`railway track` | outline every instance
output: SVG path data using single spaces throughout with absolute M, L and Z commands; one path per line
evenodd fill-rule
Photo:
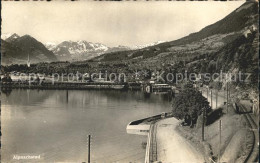
M 242 112 L 245 112 L 244 116 L 250 127 L 250 130 L 254 133 L 253 136 L 254 136 L 253 139 L 253 146 L 250 152 L 245 161 L 246 162 L 252 163 L 253 162 L 258 162 L 259 152 L 259 139 L 258 126 L 256 121 L 255 123 L 255 121 L 249 113 L 246 113 L 247 111 L 246 107 L 243 105 L 239 103 L 238 102 L 238 106 Z

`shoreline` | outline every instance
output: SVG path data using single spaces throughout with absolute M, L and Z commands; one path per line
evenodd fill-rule
M 201 127 L 197 128 L 182 127 L 180 126 L 177 127 L 177 131 L 188 141 L 194 146 L 200 149 L 204 154 L 205 158 L 207 162 L 215 162 L 219 160 L 226 162 L 245 162 L 248 157 L 251 157 L 253 148 L 255 148 L 253 144 L 254 144 L 255 140 L 253 136 L 254 136 L 252 132 L 249 125 L 246 121 L 244 114 L 237 114 L 233 111 L 225 114 L 213 123 L 206 126 L 205 141 L 201 141 Z M 219 126 L 219 120 L 222 120 L 221 138 L 222 140 L 220 144 L 219 140 L 220 135 L 218 130 Z M 232 105 L 229 109 L 231 110 Z M 243 139 L 247 138 L 246 141 Z M 252 158 L 255 159 L 255 157 Z

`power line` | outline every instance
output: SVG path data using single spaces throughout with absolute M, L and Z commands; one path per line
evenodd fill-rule
M 90 147 L 91 139 L 91 135 L 88 135 L 88 163 L 90 163 L 90 151 L 91 145 Z

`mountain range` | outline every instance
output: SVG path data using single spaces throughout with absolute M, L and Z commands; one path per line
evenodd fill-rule
M 113 72 L 115 71 L 132 72 L 145 69 L 152 70 L 161 70 L 173 72 L 183 72 L 186 70 L 198 73 L 231 72 L 236 72 L 240 71 L 252 74 L 251 78 L 256 84 L 258 81 L 258 60 L 259 38 L 259 28 L 258 21 L 259 17 L 258 8 L 258 2 L 248 1 L 222 19 L 217 22 L 207 26 L 199 31 L 177 40 L 159 43 L 142 47 L 135 48 L 131 47 L 122 47 L 123 50 L 114 50 L 102 44 L 91 43 L 86 41 L 65 41 L 57 45 L 51 44 L 46 45 L 54 56 L 58 58 L 74 56 L 70 58 L 78 58 L 79 61 L 70 64 L 65 62 L 59 63 L 53 63 L 52 67 L 56 68 L 45 70 L 46 65 L 42 64 L 42 72 L 56 72 L 58 68 L 60 72 L 66 72 L 75 71 L 79 69 L 86 72 L 95 70 L 98 71 L 108 71 Z M 17 47 L 5 41 L 3 46 L 12 49 L 11 54 L 16 54 L 22 46 Z M 85 61 L 81 59 L 82 55 L 89 60 Z
M 128 47 L 123 46 L 113 47 L 111 48 L 104 45 L 100 43 L 94 43 L 83 40 L 79 40 L 81 41 L 64 41 L 57 45 L 53 43 L 47 43 L 45 44 L 46 48 L 47 48 L 55 54 L 59 61 L 70 61 L 87 60 L 98 56 L 107 52 L 121 51 L 130 50 Z
M 60 61 L 75 61 L 88 60 L 99 56 L 106 53 L 125 51 L 136 49 L 140 49 L 146 47 L 155 45 L 160 43 L 164 41 L 160 41 L 148 44 L 143 45 L 129 46 L 124 46 L 120 45 L 115 47 L 109 47 L 103 44 L 99 43 L 94 43 L 83 40 L 78 40 L 80 41 L 64 41 L 57 45 L 54 43 L 49 42 L 45 44 L 46 48 L 54 53 Z
M 20 37 L 17 33 L 12 34 L 8 33 L 9 34 L 2 34 L 1 36 L 2 46 L 1 51 L 2 49 L 2 64 L 7 64 L 20 63 L 18 64 L 26 63 L 29 57 L 32 63 L 44 62 L 61 61 L 79 61 L 92 59 L 105 53 L 108 53 L 122 51 L 126 51 L 136 49 L 140 49 L 146 47 L 155 45 L 162 42 L 161 40 L 157 42 L 144 45 L 140 45 L 129 47 L 120 45 L 115 47 L 109 47 L 103 44 L 99 43 L 94 43 L 83 40 L 75 41 L 64 41 L 58 44 L 50 42 L 43 44 L 32 37 L 27 35 Z M 46 47 L 44 49 L 43 45 Z

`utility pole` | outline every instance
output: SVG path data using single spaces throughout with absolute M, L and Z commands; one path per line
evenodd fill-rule
M 207 90 L 207 101 L 208 99 L 208 87 L 206 88 Z
M 205 106 L 203 109 L 203 115 L 202 128 L 202 141 L 204 141 L 204 133 L 205 119 Z
M 230 100 L 231 98 L 230 97 L 231 89 L 230 87 L 228 92 L 229 92 L 228 96 Z
M 218 90 L 216 88 L 216 108 L 217 110 L 217 106 L 218 96 Z
M 213 103 L 212 96 L 213 98 L 212 90 L 211 88 L 210 92 L 211 90 L 210 94 L 211 92 L 211 109 L 213 109 Z
M 221 149 L 221 126 L 222 128 L 221 120 L 219 120 L 219 133 L 220 131 L 219 136 L 220 134 L 219 139 L 219 151 L 218 162 L 220 163 L 220 159 L 221 155 L 220 157 Z
M 227 114 L 228 112 L 228 81 L 226 84 L 227 89 L 226 87 L 227 93 Z
M 90 163 L 90 147 L 91 139 L 91 135 L 88 135 L 88 163 Z
M 66 90 L 66 101 L 68 104 L 68 90 Z

